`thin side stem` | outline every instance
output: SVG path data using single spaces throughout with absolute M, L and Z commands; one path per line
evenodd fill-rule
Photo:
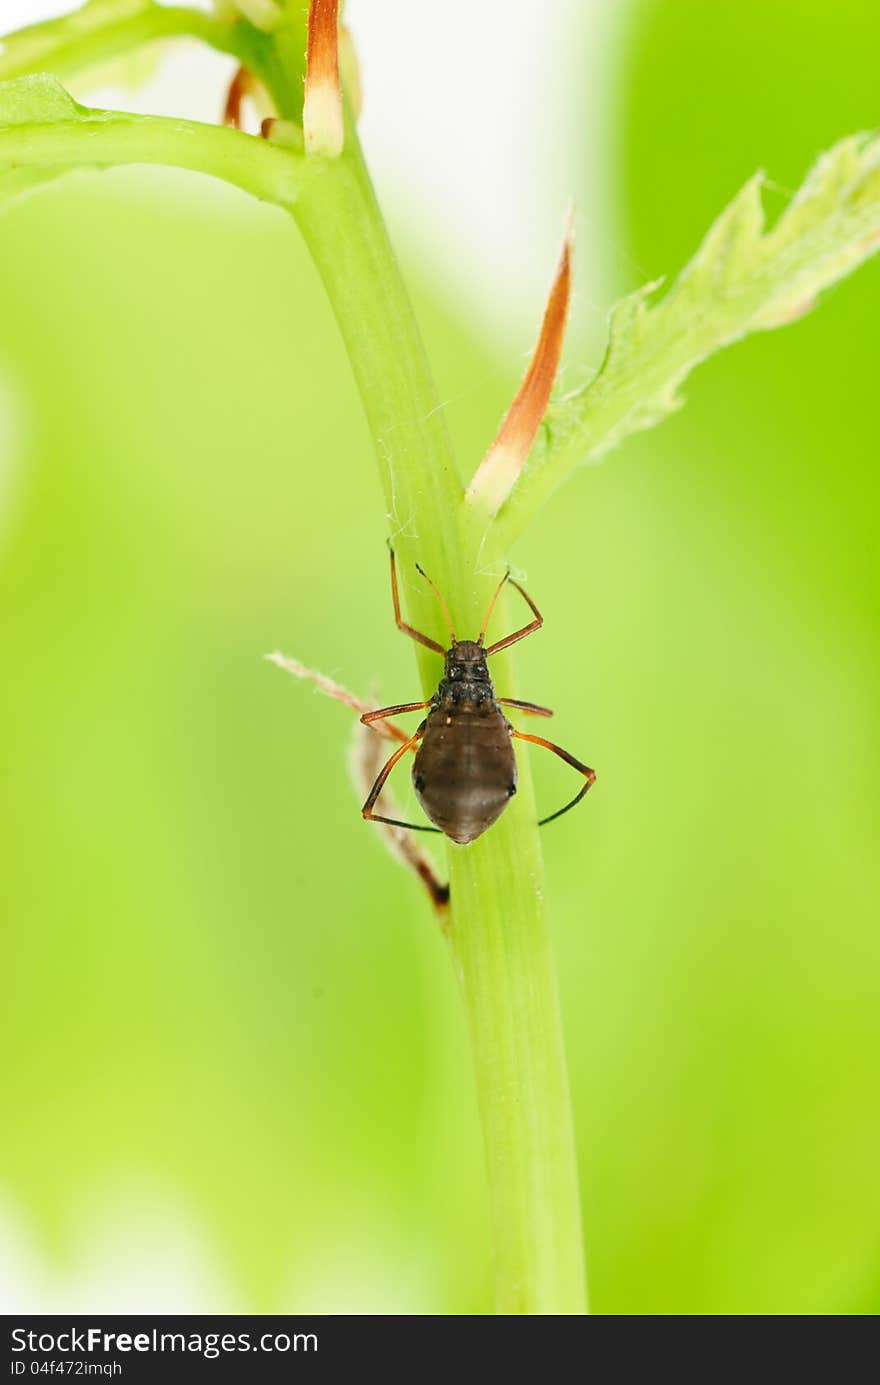
M 27 124 L 0 127 L 0 174 L 17 170 L 45 169 L 47 178 L 54 177 L 68 169 L 110 167 L 141 163 L 183 168 L 222 179 L 259 199 L 290 210 L 302 180 L 303 159 L 283 147 L 226 128 L 173 118 L 84 111 L 82 118 L 57 123 Z

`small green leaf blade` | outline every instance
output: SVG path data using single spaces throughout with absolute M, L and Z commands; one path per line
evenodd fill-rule
M 652 427 L 681 405 L 680 386 L 694 368 L 722 348 L 752 333 L 786 325 L 809 313 L 822 294 L 880 249 L 880 135 L 862 134 L 845 137 L 819 158 L 782 216 L 768 229 L 762 199 L 764 174 L 754 175 L 712 225 L 697 251 L 665 293 L 658 297 L 654 282 L 617 303 L 610 316 L 608 348 L 594 378 L 552 406 L 547 419 L 549 440 L 533 455 L 499 518 L 510 542 L 520 532 L 536 509 L 581 463 L 598 459 L 633 433 Z
M 0 131 L 24 127 L 75 123 L 86 114 L 57 79 L 49 74 L 40 73 L 0 82 Z M 19 159 L 5 160 L 0 153 L 0 212 L 18 198 L 66 172 L 64 165 L 30 165 Z
M 13 126 L 27 124 L 44 124 L 77 119 L 82 110 L 58 80 L 48 73 L 40 73 L 0 82 L 0 126 Z

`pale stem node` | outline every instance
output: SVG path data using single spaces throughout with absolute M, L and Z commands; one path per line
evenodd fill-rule
M 270 117 L 262 121 L 260 131 L 262 138 L 272 143 L 296 153 L 303 153 L 303 133 L 301 127 L 291 121 Z
M 342 82 L 354 119 L 359 119 L 363 106 L 363 90 L 359 60 L 351 33 L 346 25 L 340 24 L 338 34 L 338 59 Z
M 493 517 L 510 494 L 525 463 L 546 410 L 558 371 L 569 308 L 573 241 L 573 219 L 569 212 L 560 260 L 545 311 L 539 338 L 526 374 L 493 442 L 476 470 L 466 493 L 467 502 Z
M 344 121 L 339 65 L 338 0 L 311 0 L 308 22 L 307 66 L 303 112 L 303 124 L 306 154 L 335 159 L 341 154 L 344 142 Z
M 265 32 L 272 32 L 279 24 L 284 16 L 283 7 L 275 0 L 232 0 L 231 8 L 240 14 L 257 28 Z

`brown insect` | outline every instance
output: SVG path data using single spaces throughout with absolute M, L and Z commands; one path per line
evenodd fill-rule
M 449 649 L 403 622 L 400 610 L 395 558 L 391 551 L 391 579 L 395 621 L 401 631 L 444 657 L 445 669 L 436 692 L 429 701 L 403 704 L 365 713 L 360 718 L 364 725 L 409 711 L 431 709 L 414 734 L 392 754 L 378 776 L 362 810 L 363 818 L 413 830 L 441 832 L 462 845 L 475 840 L 497 820 L 517 789 L 517 767 L 511 739 L 515 738 L 537 744 L 553 752 L 584 776 L 585 782 L 573 799 L 539 822 L 539 826 L 554 820 L 579 803 L 596 779 L 595 772 L 549 740 L 517 731 L 501 711 L 503 705 L 538 716 L 553 716 L 549 708 L 495 695 L 486 659 L 539 629 L 544 619 L 525 590 L 506 573 L 495 590 L 477 640 L 457 640 L 443 595 L 418 564 L 417 569 L 438 597 L 450 633 Z M 397 761 L 418 746 L 411 776 L 416 796 L 434 827 L 386 818 L 371 811 Z M 535 617 L 528 624 L 485 648 L 485 633 L 500 592 L 507 581 L 519 591 Z

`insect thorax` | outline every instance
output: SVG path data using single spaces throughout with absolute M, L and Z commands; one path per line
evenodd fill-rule
M 439 684 L 434 699 L 435 705 L 459 706 L 489 703 L 494 704 L 495 696 L 483 646 L 471 641 L 460 641 L 446 652 L 444 675 Z

